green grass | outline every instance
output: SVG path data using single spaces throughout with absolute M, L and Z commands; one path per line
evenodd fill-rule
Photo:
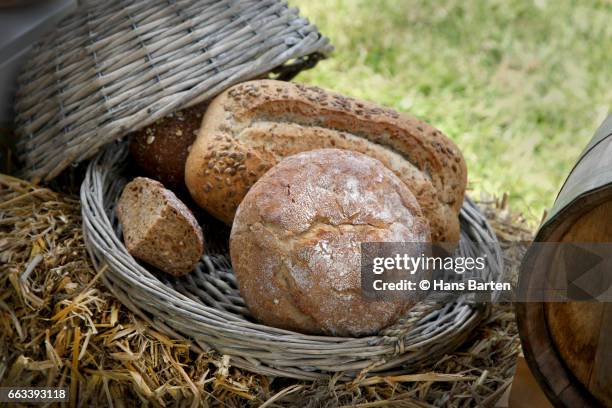
M 509 193 L 511 208 L 523 212 L 532 223 L 538 222 L 544 209 L 551 206 L 562 182 L 571 169 L 577 157 L 612 106 L 612 3 L 608 1 L 564 1 L 544 0 L 526 1 L 486 0 L 442 1 L 290 0 L 290 4 L 296 6 L 330 38 L 336 49 L 331 58 L 322 62 L 314 69 L 300 74 L 296 80 L 376 102 L 414 115 L 443 130 L 461 147 L 468 164 L 471 194 L 482 192 L 498 195 Z

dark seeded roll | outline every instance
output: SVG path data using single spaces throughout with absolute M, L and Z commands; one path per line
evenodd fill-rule
M 132 134 L 130 146 L 130 152 L 134 161 L 144 172 L 148 176 L 161 182 L 166 186 L 173 188 L 183 188 L 185 163 L 191 146 L 195 140 L 202 121 L 203 115 L 209 103 L 205 102 L 169 115 L 146 127 Z

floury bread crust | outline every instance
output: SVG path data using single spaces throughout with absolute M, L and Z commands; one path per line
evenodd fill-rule
M 324 149 L 300 153 L 284 159 L 255 183 L 238 208 L 230 237 L 230 255 L 241 293 L 254 317 L 265 324 L 306 333 L 345 336 L 362 336 L 372 334 L 395 322 L 417 299 L 367 300 L 362 297 L 360 264 L 361 260 L 360 243 L 365 242 L 426 242 L 430 240 L 428 225 L 413 195 L 401 180 L 377 160 L 356 152 L 334 149 Z
M 117 205 L 117 215 L 123 230 L 123 236 L 128 252 L 135 257 L 148 263 L 167 273 L 177 276 L 185 275 L 194 269 L 200 258 L 204 249 L 203 233 L 194 216 L 184 204 L 169 190 L 165 189 L 161 183 L 144 177 L 137 177 L 125 186 Z
M 348 98 L 313 87 L 308 87 L 293 83 L 269 80 L 259 80 L 240 84 L 231 88 L 213 100 L 206 113 L 200 131 L 188 157 L 185 170 L 186 185 L 196 202 L 213 215 L 230 225 L 237 207 L 248 190 L 263 174 L 283 158 L 299 152 L 323 148 L 339 148 L 361 152 L 377 159 L 394 172 L 412 191 L 430 223 L 433 241 L 457 242 L 459 238 L 458 212 L 462 204 L 467 180 L 467 171 L 462 155 L 453 142 L 435 128 L 414 118 L 369 103 Z

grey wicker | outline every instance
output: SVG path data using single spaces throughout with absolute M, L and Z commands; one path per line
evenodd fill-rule
M 373 373 L 413 370 L 425 362 L 433 362 L 442 355 L 460 345 L 489 310 L 486 305 L 470 303 L 461 298 L 445 303 L 425 301 L 414 308 L 397 324 L 374 336 L 362 338 L 346 338 L 305 335 L 258 324 L 249 319 L 248 311 L 240 296 L 228 258 L 228 228 L 213 220 L 203 221 L 206 238 L 207 251 L 196 271 L 182 278 L 169 278 L 138 263 L 127 251 L 123 243 L 114 210 L 118 196 L 131 174 L 126 160 L 127 154 L 126 142 L 110 145 L 90 163 L 81 190 L 84 235 L 93 262 L 109 289 L 132 311 L 171 337 L 190 340 L 196 350 L 214 350 L 229 356 L 232 365 L 267 375 L 313 380 L 336 374 L 342 379 L 350 379 L 366 368 Z M 484 279 L 491 280 L 501 275 L 502 265 L 501 252 L 495 236 L 486 220 L 471 201 L 466 200 L 460 215 L 462 232 L 458 255 L 485 255 L 489 260 Z
M 277 0 L 84 0 L 75 14 L 62 21 L 56 30 L 34 47 L 20 77 L 15 107 L 19 154 L 24 163 L 26 178 L 50 180 L 71 164 L 92 157 L 101 147 L 170 113 L 208 99 L 234 84 L 273 72 L 278 78 L 288 79 L 302 69 L 311 67 L 331 51 L 328 39 L 320 35 L 315 27 L 285 3 Z

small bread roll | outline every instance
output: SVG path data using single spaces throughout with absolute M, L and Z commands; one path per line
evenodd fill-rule
M 323 149 L 301 153 L 285 158 L 256 182 L 238 207 L 230 238 L 230 253 L 241 294 L 254 317 L 265 324 L 305 333 L 344 336 L 361 336 L 373 334 L 396 321 L 416 300 L 411 299 L 373 300 L 364 298 L 361 291 L 360 246 L 361 242 L 430 242 L 429 227 L 413 194 L 399 178 L 377 160 L 356 152 L 336 149 Z

